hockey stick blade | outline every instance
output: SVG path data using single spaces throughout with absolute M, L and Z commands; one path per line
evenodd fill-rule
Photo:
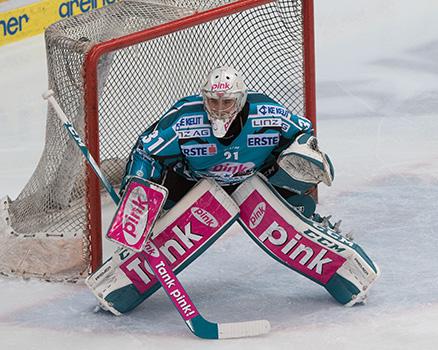
M 236 338 L 256 336 L 269 333 L 271 328 L 270 324 L 268 320 L 256 320 L 252 321 L 241 322 L 229 323 L 218 324 L 219 329 L 218 331 L 219 335 L 219 339 L 223 339 Z
M 259 320 L 242 322 L 226 323 L 213 323 L 206 320 L 200 315 L 189 321 L 186 321 L 187 325 L 196 336 L 206 339 L 224 339 L 248 337 L 261 335 L 269 333 L 271 327 L 269 321 L 265 320 Z
M 201 338 L 208 339 L 221 339 L 254 336 L 264 334 L 269 332 L 270 326 L 269 322 L 264 320 L 221 324 L 209 322 L 201 316 L 187 294 L 159 249 L 150 240 L 146 242 L 143 253 L 149 265 L 165 291 L 193 334 Z M 102 172 L 83 141 L 59 105 L 54 97 L 54 93 L 51 89 L 43 94 L 43 98 L 49 102 L 55 110 L 56 114 L 60 118 L 69 134 L 81 150 L 85 158 L 104 186 L 117 206 L 120 202 L 120 198 L 109 181 Z

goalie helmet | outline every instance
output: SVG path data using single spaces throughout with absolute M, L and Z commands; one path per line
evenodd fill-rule
M 233 68 L 224 66 L 212 70 L 208 75 L 206 80 L 202 86 L 201 91 L 208 117 L 212 125 L 213 133 L 216 137 L 220 138 L 224 137 L 237 115 L 243 108 L 245 104 L 247 96 L 247 88 L 240 73 Z

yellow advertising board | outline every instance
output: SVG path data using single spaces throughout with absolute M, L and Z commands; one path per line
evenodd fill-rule
M 16 9 L 0 13 L 0 46 L 32 36 L 43 32 L 50 25 L 62 19 L 90 11 L 116 2 L 118 0 L 44 0 Z

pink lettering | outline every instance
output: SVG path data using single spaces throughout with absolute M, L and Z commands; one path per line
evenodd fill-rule
M 218 82 L 220 83 L 215 83 L 212 85 L 212 89 L 213 91 L 216 90 L 220 89 L 221 90 L 227 90 L 231 87 L 229 83 L 227 82 Z

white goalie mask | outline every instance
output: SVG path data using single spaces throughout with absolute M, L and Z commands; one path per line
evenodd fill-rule
M 224 137 L 237 115 L 244 107 L 247 97 L 247 88 L 240 73 L 233 68 L 224 66 L 214 69 L 208 75 L 206 80 L 201 89 L 205 108 L 212 126 L 213 134 L 218 138 Z

